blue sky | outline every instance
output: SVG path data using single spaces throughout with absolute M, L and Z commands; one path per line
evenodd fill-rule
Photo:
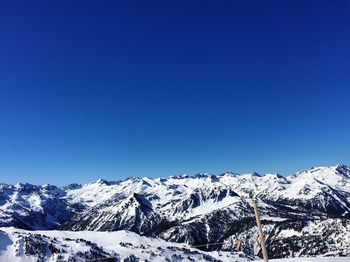
M 164 176 L 186 173 L 191 174 L 201 172 L 221 173 L 229 170 L 237 172 L 276 172 L 287 174 L 313 166 L 341 163 L 350 165 L 350 15 L 350 1 L 338 1 L 28 1 L 0 2 L 0 174 L 2 182 L 11 183 L 19 182 L 63 184 L 92 181 L 100 177 L 115 180 L 131 176 Z

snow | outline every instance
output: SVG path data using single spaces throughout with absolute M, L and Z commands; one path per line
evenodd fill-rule
M 36 261 L 36 257 L 23 254 L 19 256 L 15 256 L 15 243 L 24 244 L 17 240 L 19 233 L 28 236 L 39 233 L 41 237 L 47 237 L 51 239 L 55 239 L 55 243 L 65 243 L 59 247 L 66 249 L 66 253 L 62 253 L 67 260 L 70 254 L 67 250 L 77 253 L 89 251 L 88 247 L 83 245 L 79 239 L 83 239 L 95 243 L 106 251 L 115 252 L 123 259 L 131 255 L 135 255 L 143 261 L 147 260 L 156 261 L 165 261 L 165 257 L 171 257 L 174 255 L 182 255 L 186 254 L 187 250 L 194 251 L 191 256 L 196 261 L 202 261 L 202 255 L 207 254 L 224 262 L 233 260 L 242 262 L 249 260 L 246 258 L 241 258 L 228 252 L 206 252 L 195 249 L 185 244 L 174 243 L 155 238 L 150 238 L 141 236 L 132 232 L 125 231 L 109 232 L 102 232 L 82 231 L 78 232 L 66 231 L 32 231 L 20 230 L 12 227 L 10 228 L 0 228 L 0 261 L 14 262 L 21 261 L 32 262 Z M 58 261 L 56 256 L 49 252 L 45 260 L 49 262 Z M 160 254 L 159 249 L 165 250 L 160 257 L 155 256 L 156 253 Z M 77 261 L 83 261 L 77 257 Z M 76 242 L 71 240 L 79 240 Z M 17 249 L 21 250 L 21 246 Z M 126 243 L 124 246 L 122 243 Z
M 32 210 L 36 211 L 37 212 L 43 212 L 42 203 L 41 199 L 40 199 L 39 195 L 35 194 L 32 195 L 31 195 L 27 198 L 27 202 L 28 202 Z
M 296 231 L 292 229 L 284 229 L 286 230 L 282 230 L 279 234 L 279 236 L 284 237 L 299 236 L 303 235 L 302 234 L 301 232 Z

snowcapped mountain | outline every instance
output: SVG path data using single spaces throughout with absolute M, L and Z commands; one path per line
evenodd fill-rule
M 350 168 L 344 165 L 312 168 L 286 177 L 276 174 L 267 175 L 226 173 L 221 175 L 201 174 L 193 176 L 182 175 L 165 178 L 129 178 L 121 181 L 113 182 L 102 180 L 83 185 L 73 184 L 63 188 L 48 185 L 36 186 L 25 184 L 9 185 L 1 184 L 0 189 L 0 225 L 32 230 L 39 229 L 54 229 L 80 231 L 109 231 L 128 230 L 144 236 L 159 237 L 167 241 L 186 243 L 190 245 L 199 245 L 202 250 L 216 250 L 241 251 L 249 255 L 261 254 L 256 241 L 257 233 L 251 205 L 253 198 L 257 198 L 267 238 L 267 248 L 271 257 L 283 257 L 317 255 L 350 255 Z M 220 243 L 212 245 L 206 243 Z
M 23 184 L 12 185 L 0 184 L 0 226 L 15 226 L 19 228 L 30 229 L 52 229 L 57 228 L 57 226 L 71 219 L 74 210 L 73 205 L 69 204 L 64 197 L 67 193 L 65 191 L 55 186 L 49 185 L 37 186 L 29 184 Z

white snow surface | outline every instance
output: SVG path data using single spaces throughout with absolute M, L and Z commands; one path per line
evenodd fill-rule
M 60 249 L 64 249 L 66 253 L 62 253 L 63 257 L 59 259 L 57 255 L 50 252 L 44 257 L 44 261 L 52 262 L 67 261 L 73 257 L 77 261 L 90 261 L 81 258 L 78 256 L 74 257 L 74 254 L 80 252 L 84 253 L 90 249 L 80 239 L 86 240 L 96 244 L 104 250 L 108 252 L 115 252 L 119 259 L 124 259 L 133 254 L 143 261 L 164 261 L 174 256 L 182 256 L 184 261 L 192 261 L 186 257 L 190 257 L 196 261 L 203 261 L 203 255 L 209 255 L 224 262 L 233 260 L 239 262 L 248 261 L 248 259 L 229 252 L 206 252 L 195 249 L 185 244 L 174 243 L 165 241 L 157 238 L 148 238 L 128 231 L 106 232 L 102 232 L 82 231 L 78 232 L 66 231 L 27 231 L 11 227 L 7 228 L 0 228 L 0 261 L 13 262 L 35 262 L 39 258 L 35 255 L 25 255 L 24 250 L 23 236 L 27 237 L 40 235 L 41 239 L 40 242 L 47 241 L 53 241 Z M 187 251 L 193 251 L 190 255 Z M 126 245 L 121 244 L 126 242 Z M 176 259 L 170 261 L 177 261 Z

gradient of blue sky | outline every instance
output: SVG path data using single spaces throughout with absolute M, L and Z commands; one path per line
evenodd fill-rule
M 87 182 L 101 177 L 114 180 L 130 176 L 165 176 L 183 173 L 211 172 L 220 173 L 229 170 L 240 172 L 278 172 L 286 174 L 312 166 L 340 163 L 350 164 L 350 1 L 290 1 L 281 1 L 1 1 L 0 7 L 0 181 L 10 183 L 20 182 L 66 184 L 72 182 Z

